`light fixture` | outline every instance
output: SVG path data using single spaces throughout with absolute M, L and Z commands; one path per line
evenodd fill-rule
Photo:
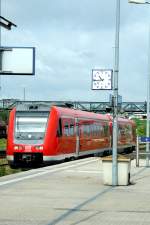
M 12 25 L 13 26 L 17 27 L 18 26 L 5 18 L 1 16 L 0 17 L 0 26 L 1 26 L 9 30 L 11 30 Z

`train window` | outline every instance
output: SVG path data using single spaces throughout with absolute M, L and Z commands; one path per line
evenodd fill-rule
M 16 139 L 18 143 L 23 140 L 25 141 L 23 142 L 29 142 L 37 140 L 42 141 L 45 135 L 45 132 L 47 124 L 49 113 L 47 112 L 26 112 L 18 112 L 20 113 L 16 113 L 15 128 L 15 139 Z
M 118 130 L 120 135 L 125 135 L 126 133 L 126 131 L 124 125 L 123 126 L 122 124 L 118 126 L 119 129 Z
M 100 127 L 97 123 L 96 128 L 96 136 L 99 137 L 100 135 Z
M 130 124 L 129 124 L 127 125 L 126 125 L 125 129 L 126 135 L 129 139 L 130 138 L 132 134 L 132 128 Z
M 86 125 L 83 125 L 83 136 L 86 137 L 87 136 Z
M 61 137 L 62 135 L 62 123 L 61 119 L 59 119 L 57 133 L 57 137 Z
M 96 124 L 91 124 L 90 127 L 92 136 L 94 137 L 98 137 L 99 135 L 99 126 Z
M 90 135 L 90 128 L 88 124 L 84 124 L 83 127 L 83 133 L 85 137 L 91 136 Z
M 95 134 L 98 138 L 99 134 L 99 126 L 97 125 L 95 125 Z
M 101 127 L 102 126 L 98 125 L 98 135 L 100 138 L 101 134 Z
M 62 125 L 63 129 L 63 135 L 66 136 L 74 136 L 75 132 L 74 120 L 70 119 L 65 119 L 64 117 L 63 122 L 63 127 Z
M 94 124 L 91 124 L 90 128 L 91 126 L 91 133 L 93 137 L 95 133 L 94 132 Z
M 89 137 L 91 133 L 90 130 L 90 125 L 87 125 L 87 133 Z
M 105 124 L 104 127 L 104 135 L 107 136 L 108 136 L 109 128 L 108 124 Z
M 106 136 L 104 134 L 104 126 L 102 124 L 100 127 L 100 136 L 102 137 Z
M 97 125 L 95 123 L 94 128 L 94 134 L 96 138 L 98 135 L 98 131 L 97 133 L 98 129 L 97 131 Z
M 92 137 L 94 137 L 94 133 L 95 135 L 94 130 L 94 124 L 90 124 L 90 132 Z
M 68 122 L 65 122 L 64 127 L 64 134 L 65 136 L 69 136 L 69 126 Z
M 88 121 L 85 121 L 87 122 L 83 124 L 82 122 L 82 132 L 84 137 L 89 137 L 91 136 L 95 138 L 100 138 L 105 137 L 109 135 L 109 126 L 105 121 L 105 123 L 94 121 L 96 122 L 92 122 L 92 124 L 88 123 Z
M 69 132 L 70 136 L 73 136 L 74 134 L 74 124 L 70 124 L 70 127 Z

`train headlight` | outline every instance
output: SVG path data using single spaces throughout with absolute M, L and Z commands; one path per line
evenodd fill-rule
M 23 146 L 15 145 L 14 148 L 14 150 L 23 150 Z
M 43 146 L 35 146 L 35 149 L 38 150 L 43 150 Z

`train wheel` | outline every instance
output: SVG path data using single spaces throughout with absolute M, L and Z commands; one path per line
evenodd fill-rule
M 17 164 L 13 163 L 9 164 L 9 165 L 11 169 L 15 169 L 19 168 Z
M 110 151 L 108 150 L 103 152 L 103 156 L 107 156 L 110 155 Z
M 70 158 L 70 161 L 74 161 L 76 158 L 74 156 Z

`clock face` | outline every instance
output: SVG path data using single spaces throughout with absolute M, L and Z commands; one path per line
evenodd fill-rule
M 92 73 L 92 89 L 95 90 L 111 90 L 112 88 L 112 70 L 93 70 Z

